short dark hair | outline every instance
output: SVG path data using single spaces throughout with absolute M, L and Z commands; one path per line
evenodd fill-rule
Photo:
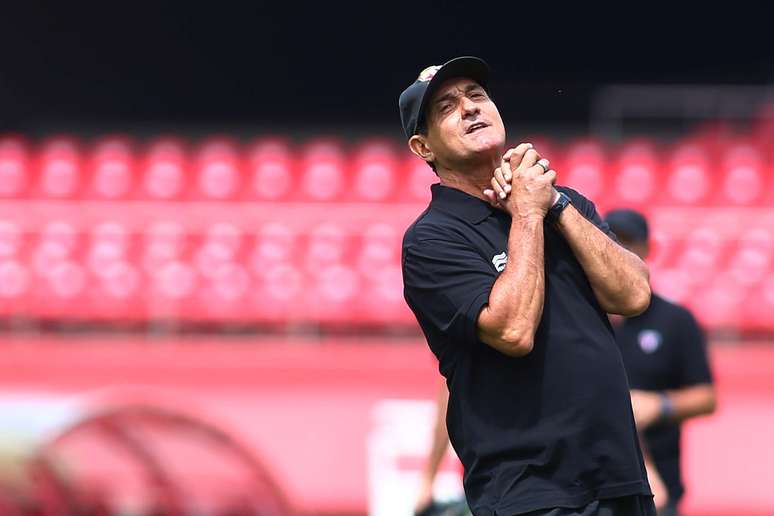
M 422 117 L 417 127 L 417 134 L 419 134 L 426 137 L 428 133 L 425 117 Z M 435 164 L 431 161 L 426 161 L 426 162 L 436 175 L 438 174 L 436 168 Z

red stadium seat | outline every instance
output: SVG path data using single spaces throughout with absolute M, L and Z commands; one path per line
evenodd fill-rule
M 312 315 L 308 309 L 319 301 L 313 299 L 309 292 L 309 285 L 302 270 L 297 266 L 291 263 L 276 263 L 257 273 L 254 277 L 254 288 L 252 292 L 250 306 L 254 311 L 251 318 L 270 322 L 291 324 L 296 321 L 303 320 L 309 321 Z
M 398 185 L 396 181 L 396 170 L 398 165 L 393 146 L 387 142 L 375 141 L 363 144 L 356 150 L 353 156 L 352 181 L 350 199 L 357 201 L 377 201 L 384 202 L 394 200 Z
M 308 293 L 307 282 L 300 266 L 302 262 L 298 237 L 293 230 L 281 222 L 270 222 L 258 229 L 252 249 L 248 255 L 249 265 L 254 287 L 250 295 L 251 318 L 272 322 L 289 322 L 307 317 L 306 307 L 302 302 L 302 296 Z
M 405 302 L 403 294 L 402 275 L 399 263 L 391 266 L 383 267 L 369 277 L 367 283 L 362 287 L 359 295 L 360 301 L 357 305 L 361 319 L 368 322 L 380 323 L 384 322 L 415 325 L 415 318 Z
M 721 205 L 749 205 L 756 204 L 762 201 L 764 197 L 766 182 L 764 157 L 757 147 L 749 143 L 740 143 L 726 148 L 721 164 L 722 185 L 718 190 L 717 203 Z
M 72 225 L 64 222 L 53 221 L 46 225 L 38 236 L 38 240 L 31 250 L 31 261 L 34 272 L 39 275 L 44 276 L 52 265 L 61 262 L 70 260 L 81 246 L 79 234 Z
M 727 269 L 731 277 L 740 284 L 748 286 L 759 285 L 774 263 L 774 235 L 770 228 L 758 227 L 746 231 L 741 235 Z
M 301 166 L 300 192 L 304 201 L 340 201 L 348 186 L 347 181 L 346 159 L 339 143 L 330 141 L 318 141 L 307 144 L 303 151 Z
M 690 277 L 690 272 L 680 269 L 665 269 L 653 267 L 650 272 L 651 285 L 654 292 L 676 303 L 685 303 L 696 289 L 693 282 Z
M 68 318 L 86 319 L 90 317 L 91 313 L 89 305 L 85 300 L 89 291 L 89 273 L 79 260 L 61 260 L 51 265 L 38 280 L 38 287 L 35 302 L 35 312 L 45 318 Z
M 143 235 L 143 249 L 140 255 L 140 264 L 143 271 L 148 274 L 158 270 L 168 263 L 179 260 L 186 253 L 188 246 L 188 237 L 183 226 L 175 222 L 165 221 L 159 221 L 152 224 Z
M 138 251 L 138 236 L 133 234 L 122 224 L 114 222 L 104 222 L 92 228 L 86 260 L 91 279 L 88 297 L 91 303 L 89 314 L 92 318 L 118 320 L 140 320 L 147 317 L 144 307 L 145 299 L 144 279 L 142 273 L 141 256 Z
M 163 265 L 156 271 L 151 272 L 150 277 L 152 294 L 158 298 L 159 302 L 154 308 L 158 308 L 160 313 L 164 313 L 172 307 L 174 312 L 179 316 L 185 312 L 175 304 L 189 300 L 195 293 L 199 280 L 196 270 L 187 261 L 171 260 Z
M 608 187 L 607 182 L 608 171 L 605 151 L 600 143 L 595 141 L 580 141 L 569 145 L 565 151 L 561 170 L 562 178 L 559 183 L 573 188 L 599 205 L 604 210 Z
M 270 222 L 261 227 L 257 232 L 253 249 L 249 257 L 251 269 L 256 274 L 262 274 L 271 267 L 278 265 L 289 264 L 297 265 L 300 257 L 297 245 L 297 236 L 291 229 L 281 222 Z
M 188 306 L 187 317 L 208 320 L 239 320 L 251 315 L 251 311 L 246 304 L 252 285 L 249 269 L 249 261 L 246 254 L 248 247 L 247 239 L 240 228 L 230 223 L 217 223 L 208 227 L 200 238 L 194 238 L 194 250 L 192 256 L 192 262 L 200 279 L 197 290 L 195 301 Z
M 438 177 L 426 163 L 412 154 L 408 154 L 402 161 L 401 170 L 399 174 L 397 198 L 403 202 L 419 203 L 424 205 L 428 204 L 431 198 L 431 185 L 439 182 Z
M 141 286 L 141 275 L 139 269 L 133 264 L 127 261 L 121 260 L 117 260 L 108 264 L 98 275 L 99 283 L 99 290 L 105 294 L 99 301 L 103 304 L 106 300 L 113 301 L 125 301 L 135 297 Z M 133 318 L 143 311 L 129 305 L 126 309 L 114 315 L 123 318 Z
M 720 259 L 724 244 L 722 236 L 714 230 L 703 226 L 691 232 L 685 240 L 683 251 L 677 262 L 678 268 L 687 274 L 690 281 L 696 284 L 705 283 L 716 275 L 720 267 Z
M 145 235 L 141 253 L 145 276 L 148 286 L 145 294 L 146 308 L 149 318 L 191 318 L 192 307 L 202 280 L 201 276 L 195 266 L 193 256 L 195 238 L 187 232 L 186 228 L 175 222 L 160 221 L 151 227 L 149 234 Z
M 251 279 L 247 269 L 241 263 L 233 262 L 224 262 L 215 267 L 209 275 L 205 287 L 202 292 L 201 300 L 206 312 L 205 316 L 209 319 L 215 316 L 219 319 L 244 318 L 255 319 L 254 315 L 245 310 L 244 300 L 248 296 L 251 285 Z
M 208 277 L 215 274 L 220 265 L 232 264 L 240 252 L 243 245 L 243 236 L 241 230 L 232 224 L 219 223 L 213 225 L 208 228 L 198 248 L 194 251 L 193 260 L 198 273 L 204 277 Z
M 87 301 L 89 275 L 84 263 L 84 236 L 70 224 L 59 221 L 54 221 L 47 224 L 31 243 L 30 256 L 32 286 L 30 309 L 36 316 L 44 318 L 62 317 L 77 318 L 86 316 L 90 310 Z
M 305 256 L 305 268 L 311 274 L 315 274 L 324 268 L 336 265 L 340 265 L 344 261 L 348 254 L 350 241 L 350 236 L 344 228 L 338 225 L 331 223 L 324 223 L 311 229 L 307 238 L 307 244 Z
M 2 137 L 0 140 L 0 198 L 15 198 L 24 197 L 28 190 L 30 175 L 30 161 L 27 146 L 21 138 L 11 137 Z
M 132 144 L 127 138 L 110 137 L 97 142 L 93 147 L 90 159 L 89 170 L 90 181 L 87 196 L 99 199 L 108 199 L 113 200 L 124 199 L 132 195 L 136 186 L 136 174 Z
M 651 224 L 649 245 L 650 250 L 647 262 L 651 267 L 660 268 L 668 268 L 673 266 L 676 256 L 677 241 L 670 233 L 663 228 L 659 227 L 655 227 Z
M 300 189 L 295 173 L 295 167 L 290 148 L 286 141 L 269 139 L 255 142 L 248 147 L 247 163 L 250 187 L 246 189 L 246 196 L 251 199 L 266 201 L 285 201 Z
M 173 139 L 163 139 L 153 143 L 148 149 L 143 160 L 141 175 L 142 179 L 141 197 L 154 200 L 180 200 L 189 189 L 187 174 L 188 168 L 185 150 L 181 142 Z
M 772 268 L 766 276 L 759 283 L 750 289 L 748 297 L 745 301 L 743 309 L 742 320 L 745 329 L 770 332 L 774 325 L 772 321 L 772 314 L 774 314 L 774 268 Z
M 380 270 L 400 263 L 402 232 L 392 224 L 384 223 L 377 223 L 369 226 L 364 229 L 358 248 L 358 254 L 356 258 L 357 269 L 362 276 L 367 277 L 380 275 Z
M 91 239 L 87 253 L 87 263 L 88 267 L 92 273 L 99 275 L 111 264 L 118 261 L 126 261 L 130 243 L 130 235 L 126 228 L 120 224 L 113 222 L 106 222 L 98 225 L 92 229 Z
M 194 175 L 196 179 L 196 187 L 194 191 L 194 198 L 208 200 L 228 200 L 236 198 L 241 192 L 243 184 L 243 175 L 242 166 L 236 144 L 229 140 L 220 138 L 205 141 L 200 146 L 195 159 Z
M 706 203 L 709 194 L 715 186 L 714 181 L 714 171 L 711 158 L 705 147 L 696 143 L 691 142 L 677 145 L 673 150 L 669 159 L 664 203 L 674 205 L 701 205 Z
M 31 281 L 31 274 L 28 265 L 17 259 L 13 258 L 0 258 L 0 314 L 5 315 L 30 315 L 24 313 L 27 308 L 26 297 L 30 289 Z
M 694 310 L 699 320 L 706 326 L 725 328 L 739 327 L 741 322 L 744 318 L 744 301 L 748 296 L 749 289 L 746 285 L 738 283 L 733 277 L 727 274 L 720 274 L 696 291 L 697 293 L 688 300 L 689 307 Z
M 0 220 L 0 258 L 14 257 L 20 254 L 23 245 L 24 235 L 22 227 L 16 222 L 12 220 Z
M 75 198 L 83 189 L 83 173 L 81 159 L 78 147 L 74 140 L 67 138 L 55 138 L 44 143 L 39 150 L 39 156 L 37 170 L 37 183 L 35 191 L 36 195 L 40 197 L 54 199 L 68 199 Z
M 625 144 L 619 151 L 615 166 L 615 171 L 613 175 L 613 186 L 609 200 L 611 208 L 630 207 L 640 208 L 649 204 L 660 187 L 659 177 L 661 173 L 655 147 L 651 142 L 643 140 L 636 140 Z
M 1 220 L 0 225 L 0 316 L 16 316 L 20 315 L 29 317 L 28 306 L 33 280 L 26 236 L 21 226 L 13 220 Z
M 314 319 L 323 322 L 339 323 L 344 322 L 353 322 L 352 313 L 356 311 L 352 304 L 357 303 L 361 290 L 360 280 L 354 268 L 345 264 L 334 264 L 321 267 L 310 279 L 312 288 L 305 297 L 308 313 Z
M 304 291 L 304 303 L 306 316 L 324 322 L 340 322 L 350 316 L 351 304 L 359 293 L 360 285 L 359 277 L 352 264 L 352 239 L 350 233 L 342 227 L 333 223 L 323 223 L 313 228 L 308 235 L 305 257 L 305 277 L 311 289 Z
M 412 320 L 407 318 L 405 302 L 403 298 L 402 275 L 400 265 L 402 230 L 393 224 L 377 223 L 365 228 L 358 247 L 359 253 L 356 258 L 356 264 L 361 280 L 359 300 L 356 307 L 359 318 L 365 321 L 376 322 L 395 322 Z

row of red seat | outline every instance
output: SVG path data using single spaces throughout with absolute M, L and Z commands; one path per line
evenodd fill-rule
M 257 225 L 242 221 L 197 223 L 191 212 L 183 211 L 176 220 L 158 220 L 147 226 L 131 225 L 132 213 L 123 221 L 110 220 L 108 210 L 102 222 L 91 224 L 88 220 L 54 221 L 28 229 L 22 221 L 0 220 L 0 314 L 44 318 L 136 320 L 173 317 L 188 320 L 226 320 L 280 322 L 304 321 L 313 322 L 414 324 L 403 300 L 400 267 L 400 246 L 403 230 L 422 207 L 400 211 L 400 207 L 384 208 L 372 219 L 345 206 L 330 206 L 328 220 L 293 221 L 293 214 L 277 204 L 270 218 Z M 741 231 L 729 218 L 711 219 L 704 209 L 685 219 L 677 231 L 660 222 L 674 217 L 667 212 L 655 217 L 651 272 L 656 291 L 695 308 L 702 321 L 711 326 L 740 325 L 747 328 L 774 329 L 774 235 L 763 213 Z
M 43 318 L 137 320 L 172 317 L 187 320 L 228 320 L 278 322 L 389 322 L 408 323 L 412 321 L 402 297 L 400 262 L 400 229 L 385 223 L 366 226 L 355 236 L 335 224 L 321 224 L 300 235 L 282 223 L 267 223 L 252 235 L 231 224 L 213 224 L 202 233 L 194 234 L 177 222 L 156 222 L 145 234 L 130 233 L 124 226 L 111 222 L 100 224 L 84 235 L 68 223 L 52 222 L 41 233 L 23 234 L 10 221 L 0 222 L 0 308 L 4 315 Z
M 349 148 L 335 140 L 313 141 L 296 147 L 283 140 L 265 139 L 243 146 L 227 139 L 210 139 L 192 147 L 174 139 L 158 139 L 140 147 L 125 138 L 105 138 L 88 147 L 66 138 L 54 138 L 33 146 L 16 137 L 0 138 L 0 199 L 75 199 L 100 200 L 201 201 L 404 202 L 425 202 L 428 198 L 428 185 L 437 180 L 431 169 L 394 142 L 366 141 Z M 605 206 L 629 205 L 756 206 L 774 203 L 774 145 L 743 137 L 721 142 L 689 137 L 667 147 L 654 141 L 638 140 L 615 146 L 592 140 L 579 140 L 564 144 L 536 138 L 534 144 L 558 172 L 560 184 L 570 185 Z

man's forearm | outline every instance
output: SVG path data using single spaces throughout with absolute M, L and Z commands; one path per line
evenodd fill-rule
M 677 422 L 682 421 L 689 418 L 712 413 L 715 409 L 716 403 L 715 388 L 710 384 L 701 384 L 665 392 L 672 407 L 671 420 Z
M 606 312 L 628 316 L 637 315 L 646 309 L 650 301 L 650 290 L 647 267 L 641 259 L 617 244 L 573 207 L 571 204 L 563 211 L 558 220 L 557 227 L 568 243 L 585 272 L 600 305 Z
M 437 396 L 436 403 L 436 413 L 432 444 L 429 456 L 423 472 L 423 481 L 432 485 L 440 465 L 448 448 L 449 442 L 448 430 L 446 424 L 446 418 L 449 394 L 445 382 L 441 382 Z
M 639 436 L 639 440 L 649 484 L 654 495 L 654 503 L 659 510 L 663 508 L 668 502 L 668 492 L 662 478 L 657 469 L 651 455 L 650 451 L 645 444 L 641 436 Z
M 508 264 L 495 282 L 490 293 L 488 304 L 482 311 L 478 319 L 479 339 L 504 353 L 514 356 L 523 356 L 531 351 L 535 332 L 539 323 L 543 310 L 545 280 L 543 224 L 543 217 L 513 217 L 508 242 Z

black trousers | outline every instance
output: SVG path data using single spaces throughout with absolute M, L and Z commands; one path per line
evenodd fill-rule
M 596 500 L 583 507 L 573 508 L 565 508 L 543 509 L 526 513 L 519 516 L 658 516 L 651 496 L 631 496 L 612 499 Z

